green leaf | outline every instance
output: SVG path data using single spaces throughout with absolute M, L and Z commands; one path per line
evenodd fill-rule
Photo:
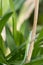
M 2 18 L 0 21 L 0 33 L 1 33 L 3 28 L 5 24 L 8 20 L 12 13 L 13 12 L 8 12 L 10 13 L 6 13 Z
M 20 65 L 24 64 L 24 63 L 26 59 L 29 47 L 30 43 L 29 45 L 30 41 L 30 37 L 28 37 L 28 39 L 20 46 L 12 52 L 11 53 L 9 56 L 11 58 L 7 61 L 10 63 L 11 61 L 12 65 L 15 61 L 18 61 L 17 64 L 19 63 Z M 20 59 L 20 64 L 19 62 Z M 26 51 L 25 49 L 26 47 Z M 13 62 L 13 63 L 12 64 L 12 62 Z
M 36 58 L 34 57 L 39 56 L 42 55 L 40 53 L 42 52 L 41 43 L 42 41 L 43 43 L 43 28 L 39 33 L 37 40 L 35 42 L 34 48 L 32 56 L 32 58 Z
M 26 39 L 28 37 L 29 33 L 29 21 L 27 19 L 21 26 L 20 31 L 24 36 Z
M 17 24 L 16 19 L 17 21 L 16 12 L 14 6 L 15 6 L 13 0 L 9 0 L 10 7 L 11 11 L 13 11 L 12 21 L 13 23 L 13 37 L 16 33 L 16 22 Z
M 2 0 L 0 0 L 0 16 L 2 16 Z
M 0 34 L 0 47 L 3 52 L 4 55 L 6 51 L 6 46 Z
M 6 51 L 4 49 L 5 45 L 3 48 L 3 43 L 1 35 L 0 36 L 0 63 L 7 63 L 4 55 L 4 51 Z
M 10 11 L 9 8 L 9 0 L 2 0 L 2 14 L 3 16 L 6 12 Z
M 8 27 L 7 25 L 6 28 L 6 40 L 7 44 L 11 51 L 13 51 L 16 47 L 14 39 L 11 33 L 9 28 Z
M 20 9 L 23 4 L 25 0 L 14 0 L 15 8 L 16 11 Z
M 15 41 L 17 45 L 18 46 L 19 46 L 23 43 L 25 42 L 25 38 L 22 34 L 21 32 L 17 31 L 16 32 Z
M 6 57 L 9 58 L 8 62 L 14 61 L 14 62 L 18 60 L 22 60 L 24 58 L 24 54 L 25 54 L 25 46 L 26 44 L 22 44 L 22 45 L 14 50 Z M 9 57 L 10 57 L 10 58 Z
M 0 48 L 0 63 L 6 63 L 6 60 Z

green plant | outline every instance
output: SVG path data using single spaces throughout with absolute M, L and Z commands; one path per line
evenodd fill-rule
M 22 1 L 18 0 L 2 0 L 4 1 L 0 0 L 0 63 L 2 63 L 0 65 L 2 64 L 2 65 L 6 64 L 7 65 L 37 65 L 35 64 L 39 65 L 43 65 L 43 27 L 39 25 L 38 24 L 37 30 L 37 33 L 35 39 L 32 39 L 31 41 L 31 36 L 32 26 L 30 24 L 31 20 L 30 22 L 29 18 L 35 7 L 34 1 L 32 0 L 33 1 L 29 0 L 30 3 L 28 3 L 28 0 L 24 1 L 26 0 L 20 0 Z M 28 56 L 27 58 L 28 54 L 30 45 L 32 41 L 36 41 L 34 43 L 34 47 L 31 59 L 30 58 L 30 62 L 27 60 Z M 1 34 L 3 31 L 4 25 L 6 30 L 6 32 L 5 36 L 6 34 L 6 38 L 4 41 L 3 36 L 2 34 L 1 36 Z M 38 28 L 39 26 L 41 29 Z

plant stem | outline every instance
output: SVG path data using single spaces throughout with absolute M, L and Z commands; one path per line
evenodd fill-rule
M 13 11 L 13 17 L 12 15 L 13 25 L 13 36 L 15 36 L 16 32 L 16 12 L 15 12 L 13 0 L 9 0 L 11 11 Z
M 34 48 L 34 40 L 33 40 L 35 38 L 35 35 L 36 35 L 37 21 L 38 19 L 39 0 L 35 0 L 35 12 L 34 12 L 34 23 L 33 23 L 32 36 L 31 36 L 31 40 L 32 42 L 30 43 L 29 52 L 28 52 L 27 61 L 26 62 L 30 62 L 32 54 Z M 33 40 L 33 41 L 32 40 Z

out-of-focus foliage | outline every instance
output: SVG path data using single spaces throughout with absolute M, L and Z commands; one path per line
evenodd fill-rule
M 31 35 L 33 19 L 34 15 L 33 17 L 34 6 L 34 3 L 31 2 L 34 2 L 30 0 L 30 6 L 29 4 L 29 0 L 0 0 L 0 62 L 1 64 L 0 65 L 2 64 L 3 65 L 3 64 L 10 65 L 43 65 L 43 25 L 42 27 L 43 21 L 43 0 L 41 0 L 39 10 L 39 16 L 38 21 L 37 32 L 35 42 L 34 48 L 31 60 L 29 63 L 24 62 L 26 61 L 26 59 L 28 51 L 29 48 L 28 48 L 30 44 L 31 40 Z M 5 36 L 6 34 L 6 40 L 3 40 L 3 36 L 1 34 L 3 30 L 3 29 L 5 25 L 6 32 Z

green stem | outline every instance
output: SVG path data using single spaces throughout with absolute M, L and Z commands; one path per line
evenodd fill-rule
M 9 0 L 11 11 L 13 11 L 12 19 L 13 21 L 13 36 L 17 35 L 16 34 L 16 12 L 15 12 L 13 0 Z

